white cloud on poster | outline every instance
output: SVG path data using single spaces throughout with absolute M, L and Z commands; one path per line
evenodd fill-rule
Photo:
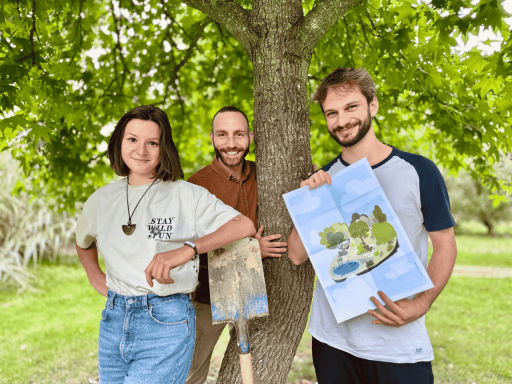
M 342 197 L 341 201 L 341 205 L 343 205 L 358 197 L 363 195 L 373 190 L 374 189 L 379 187 L 377 180 L 374 178 L 367 178 L 363 181 L 357 180 L 352 180 L 348 182 L 345 186 L 345 192 L 346 194 Z
M 319 196 L 312 196 L 308 193 L 304 193 L 290 200 L 292 210 L 295 215 L 299 214 L 303 214 L 312 211 L 320 206 L 321 200 Z
M 331 295 L 335 302 L 341 302 L 344 308 L 350 308 L 351 311 L 362 313 L 366 312 L 367 308 L 367 303 L 366 299 L 372 295 L 372 290 L 360 276 L 356 275 L 351 275 L 344 283 L 340 283 L 340 287 L 333 290 Z
M 393 260 L 388 263 L 390 270 L 384 275 L 388 279 L 394 279 L 398 277 L 407 273 L 415 268 L 415 264 L 409 261 L 408 257 L 401 257 Z
M 319 231 L 315 230 L 311 230 L 310 233 L 310 244 L 313 246 L 320 246 L 320 240 Z
M 348 213 L 351 213 L 355 211 L 380 195 L 380 189 L 376 189 L 367 193 L 362 197 L 352 201 L 349 203 L 345 203 L 342 207 L 343 210 Z

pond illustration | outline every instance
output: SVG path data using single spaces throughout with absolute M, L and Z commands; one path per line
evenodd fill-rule
M 360 265 L 359 262 L 355 261 L 349 261 L 335 267 L 332 271 L 334 275 L 341 276 L 347 275 L 349 273 L 353 272 L 358 269 Z
M 328 249 L 337 249 L 338 251 L 329 268 L 329 274 L 336 283 L 344 282 L 350 275 L 360 275 L 369 272 L 397 252 L 399 245 L 396 232 L 392 225 L 388 222 L 386 216 L 377 204 L 369 215 L 365 214 L 353 213 L 351 223 L 334 223 L 317 234 L 321 237 L 320 243 Z

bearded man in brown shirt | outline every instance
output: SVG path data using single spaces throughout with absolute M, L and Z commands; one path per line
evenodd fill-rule
M 257 229 L 257 198 L 256 167 L 254 162 L 244 160 L 247 154 L 253 138 L 246 115 L 239 108 L 228 106 L 220 109 L 214 116 L 210 136 L 216 155 L 213 159 L 211 164 L 192 175 L 187 181 L 205 188 L 223 202 L 251 219 Z M 196 339 L 193 360 L 186 384 L 204 384 L 207 378 L 212 352 L 226 324 L 212 325 L 212 318 L 209 291 L 207 254 L 200 255 L 199 285 L 196 289 L 196 301 L 195 305 L 196 315 Z M 264 226 L 262 224 L 255 237 L 259 242 L 262 258 L 271 257 L 280 257 L 286 250 L 287 242 L 272 242 L 282 237 L 279 233 L 263 237 Z

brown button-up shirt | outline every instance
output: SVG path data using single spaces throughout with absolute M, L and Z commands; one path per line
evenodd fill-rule
M 188 182 L 201 186 L 205 188 L 223 202 L 251 219 L 257 230 L 257 197 L 256 168 L 254 162 L 244 160 L 240 180 L 235 177 L 221 164 L 219 159 L 215 156 L 212 163 L 189 177 Z M 208 267 L 206 254 L 201 254 L 200 258 L 199 285 L 196 289 L 196 300 L 203 303 L 210 304 L 208 275 L 207 268 Z

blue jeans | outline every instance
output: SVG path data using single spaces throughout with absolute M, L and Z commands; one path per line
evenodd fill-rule
M 195 313 L 189 294 L 177 294 L 164 297 L 160 297 L 153 294 L 141 296 L 124 296 L 109 291 L 105 307 L 100 324 L 98 357 L 99 361 L 99 376 L 101 384 L 140 384 L 144 383 L 157 384 L 181 384 L 185 382 L 191 363 L 195 339 Z

